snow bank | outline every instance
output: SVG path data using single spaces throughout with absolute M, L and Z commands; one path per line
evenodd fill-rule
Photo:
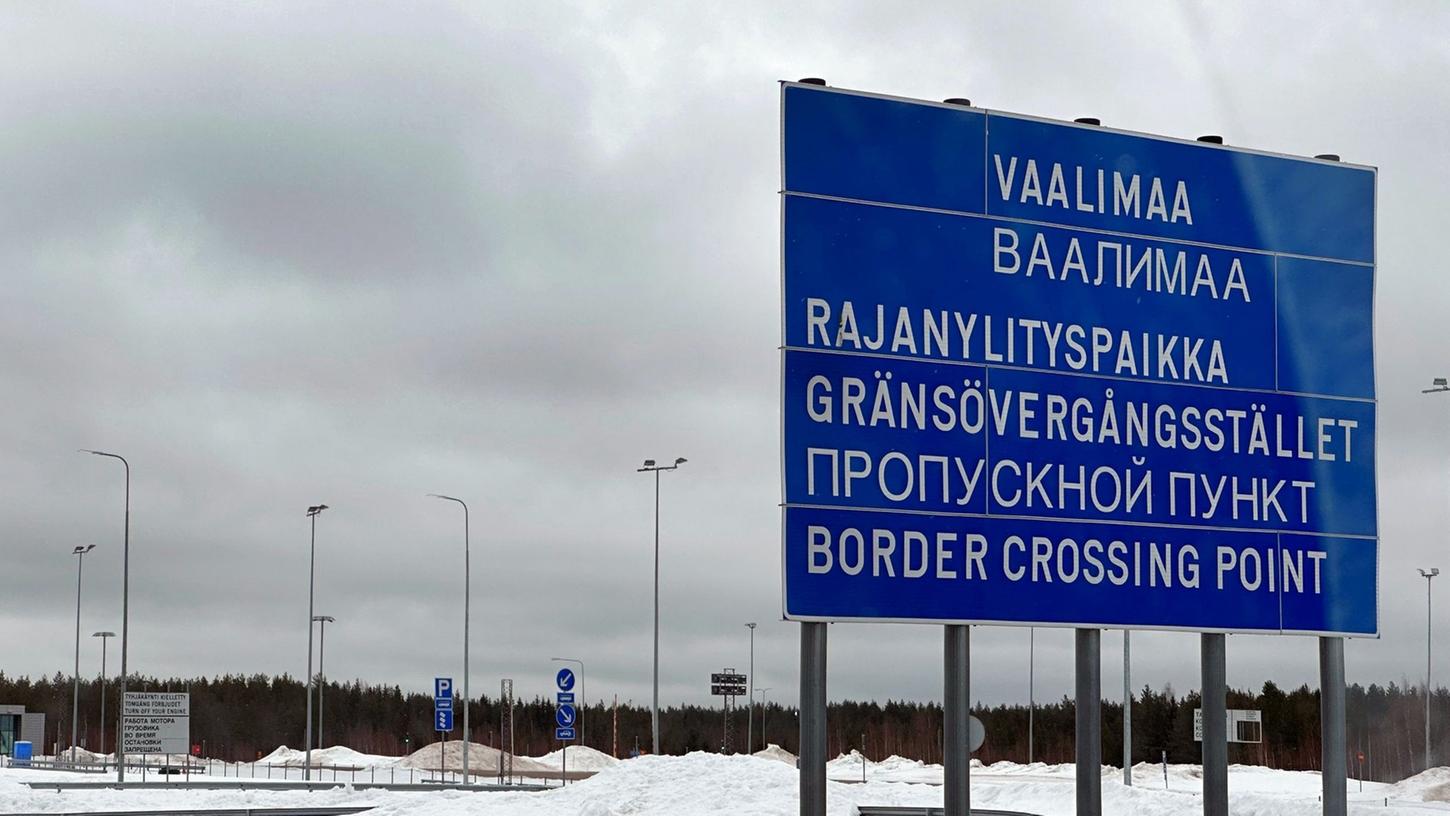
M 571 772 L 576 771 L 600 771 L 621 761 L 610 755 L 587 746 L 570 746 L 567 751 L 567 770 Z M 559 749 L 531 760 L 556 770 L 560 769 L 565 760 L 564 749 Z
M 752 755 L 757 757 L 774 760 L 786 763 L 794 767 L 797 761 L 797 757 L 793 754 L 774 743 L 770 743 L 766 748 L 756 752 Z
M 424 746 L 402 760 L 399 764 L 403 767 L 431 770 L 462 771 L 464 742 L 458 741 L 432 743 Z M 498 773 L 501 751 L 490 746 L 469 742 L 469 761 L 470 773 Z M 512 767 L 515 772 L 549 772 L 559 770 L 532 758 L 515 755 L 512 760 Z
M 355 768 L 388 767 L 399 763 L 401 758 L 388 756 L 365 754 L 344 746 L 334 746 L 313 750 L 311 760 L 314 767 L 343 768 Z M 269 765 L 275 767 L 303 767 L 306 763 L 306 752 L 282 745 L 258 761 L 258 765 Z

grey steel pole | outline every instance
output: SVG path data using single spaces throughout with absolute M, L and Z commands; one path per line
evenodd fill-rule
M 800 816 L 826 816 L 826 704 L 827 624 L 819 622 L 801 622 L 800 715 L 800 754 L 799 758 Z
M 100 738 L 99 753 L 105 754 L 106 743 L 104 738 L 105 734 L 105 723 L 106 677 L 106 657 L 108 642 L 111 633 L 97 632 L 92 637 L 100 637 L 102 641 L 102 661 L 100 683 L 100 725 L 101 731 Z
M 652 753 L 658 756 L 660 752 L 659 699 L 659 538 L 660 516 L 660 472 L 657 468 L 654 473 L 655 479 L 654 518 L 653 599 L 653 658 L 652 681 Z
M 1125 629 L 1123 633 L 1124 642 L 1123 653 L 1123 781 L 1125 786 L 1132 787 L 1132 741 L 1131 718 L 1132 702 L 1130 648 L 1130 631 Z
M 315 680 L 312 661 L 313 653 L 314 592 L 315 582 L 315 531 L 316 517 L 328 506 L 320 504 L 308 507 L 307 515 L 310 521 L 309 591 L 308 626 L 307 685 L 306 712 L 304 780 L 310 780 L 311 772 L 311 756 L 313 741 L 313 689 Z
M 470 675 L 469 642 L 470 602 L 470 585 L 471 575 L 469 529 L 469 512 L 467 504 L 463 500 L 450 496 L 435 493 L 428 496 L 458 503 L 463 507 L 465 522 L 465 591 L 463 659 L 464 663 L 463 714 L 463 747 L 462 770 L 465 783 L 471 781 L 469 760 L 471 738 L 470 719 L 471 700 L 469 683 Z
M 130 478 L 129 463 L 123 456 L 102 451 L 86 449 L 82 452 L 119 460 L 123 464 L 125 476 L 125 492 L 123 538 L 123 614 L 121 640 L 120 694 L 121 698 L 121 722 L 124 722 L 125 697 L 128 686 L 129 575 L 129 508 Z M 124 728 L 118 728 L 116 758 L 118 770 L 118 785 L 125 782 L 124 742 Z
M 325 677 L 325 629 L 327 621 L 323 615 L 318 622 L 320 628 L 319 639 L 319 654 L 318 671 L 320 682 L 318 688 L 317 700 L 318 704 L 317 732 L 316 744 L 319 750 L 323 749 Z
M 943 727 L 944 789 L 944 816 L 970 816 L 970 746 L 969 741 L 970 719 L 970 629 L 967 625 L 945 625 L 944 630 L 944 718 Z
M 1419 568 L 1419 574 L 1427 580 L 1427 639 L 1426 643 L 1427 653 L 1427 664 L 1425 686 L 1425 713 L 1424 722 L 1425 740 L 1424 744 L 1425 762 L 1425 769 L 1428 770 L 1432 765 L 1430 724 L 1431 718 L 1432 679 L 1431 672 L 1432 640 L 1432 598 L 1431 591 L 1432 579 L 1440 573 L 1439 568 L 1432 568 L 1428 571 Z
M 92 549 L 94 545 L 86 548 L 76 547 L 73 552 L 78 558 L 76 605 L 75 638 L 73 686 L 73 702 L 71 748 L 71 762 L 74 766 L 77 761 L 79 678 L 79 666 L 81 599 L 83 565 L 84 555 Z
M 1101 816 L 1101 736 L 1100 631 L 1095 629 L 1077 629 L 1075 633 L 1075 720 L 1076 816 Z
M 1028 764 L 1033 763 L 1034 751 L 1033 739 L 1034 733 L 1034 716 L 1035 710 L 1034 691 L 1035 649 L 1035 627 L 1029 627 L 1029 689 L 1028 755 L 1027 760 Z
M 1221 633 L 1201 633 L 1202 729 L 1203 802 L 1205 816 L 1228 816 L 1226 677 L 1226 636 Z
M 753 648 L 754 632 L 757 624 L 753 622 L 744 624 L 750 629 L 750 651 L 747 684 L 748 696 L 747 715 L 747 732 L 746 755 L 752 754 L 754 750 L 753 735 L 754 709 L 754 688 L 753 684 L 756 680 L 753 667 Z
M 1322 740 L 1321 745 L 1323 812 L 1326 816 L 1347 816 L 1347 755 L 1344 658 L 1344 639 L 1340 637 L 1320 637 L 1319 642 Z
M 653 472 L 655 478 L 654 515 L 654 566 L 653 589 L 653 671 L 651 716 L 653 751 L 657 756 L 660 752 L 659 715 L 659 571 L 660 489 L 660 472 L 667 470 L 674 470 L 687 461 L 684 457 L 677 457 L 671 466 L 659 466 L 654 459 L 646 459 L 637 472 Z

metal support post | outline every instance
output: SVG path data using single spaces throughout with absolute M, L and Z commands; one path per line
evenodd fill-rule
M 1203 784 L 1203 804 L 1205 816 L 1228 816 L 1226 677 L 1226 635 L 1219 633 L 1205 633 L 1201 635 L 1202 712 L 1203 735 L 1202 746 Z
M 1101 692 L 1100 661 L 1101 631 L 1093 629 L 1077 629 L 1075 633 L 1075 682 L 1076 816 L 1101 816 Z
M 803 622 L 801 626 L 800 711 L 800 750 L 799 763 L 800 785 L 800 816 L 826 816 L 826 705 L 827 623 Z
M 945 625 L 944 630 L 944 747 L 944 816 L 969 816 L 970 747 L 969 743 L 970 693 L 970 628 L 965 625 Z
M 1132 738 L 1131 719 L 1132 707 L 1130 631 L 1125 629 L 1123 634 L 1123 782 L 1125 786 L 1132 787 Z
M 1327 816 L 1347 816 L 1347 757 L 1344 657 L 1344 639 L 1340 637 L 1319 637 L 1319 652 L 1321 705 L 1321 730 L 1323 813 Z

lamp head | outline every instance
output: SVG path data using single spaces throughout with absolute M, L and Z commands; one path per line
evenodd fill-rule
M 651 468 L 656 467 L 656 460 L 652 459 L 645 459 L 643 465 L 644 468 Z
M 1430 570 L 1420 569 L 1418 571 L 1421 576 L 1429 579 L 1438 576 L 1441 571 L 1437 568 L 1431 568 Z
M 335 622 L 335 618 L 331 616 L 325 615 L 314 615 L 312 619 L 315 622 Z
M 674 464 L 677 466 L 683 464 L 687 462 L 687 458 L 680 457 L 675 460 Z
M 101 631 L 93 634 L 92 637 L 97 637 L 106 638 L 115 637 L 115 633 L 108 631 Z
M 78 555 L 83 555 L 90 552 L 96 547 L 95 543 L 87 546 L 83 546 L 77 545 L 73 550 L 73 554 Z
M 306 515 L 312 517 L 318 514 L 322 511 L 328 509 L 328 506 L 324 504 L 313 505 L 308 507 Z

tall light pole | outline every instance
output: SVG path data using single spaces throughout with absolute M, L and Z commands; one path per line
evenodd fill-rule
M 316 615 L 311 619 L 320 625 L 318 674 L 321 680 L 318 687 L 318 708 L 316 745 L 320 751 L 323 746 L 323 729 L 324 709 L 323 700 L 325 689 L 325 628 L 327 623 L 335 622 L 335 617 L 324 615 Z
M 654 554 L 653 625 L 653 684 L 652 707 L 652 752 L 658 756 L 660 749 L 659 718 L 659 531 L 660 483 L 659 479 L 661 471 L 675 470 L 688 460 L 678 457 L 671 466 L 659 466 L 654 459 L 646 459 L 637 472 L 653 472 L 655 477 Z
M 1431 680 L 1431 631 L 1430 602 L 1430 587 L 1431 579 L 1440 573 L 1438 567 L 1427 571 L 1421 568 L 1418 573 L 1427 580 L 1427 665 L 1425 695 L 1425 766 L 1427 770 L 1431 767 L 1430 716 Z M 1430 388 L 1422 389 L 1422 393 L 1428 394 L 1450 392 L 1450 379 L 1443 377 L 1434 377 Z
M 80 627 L 82 575 L 84 555 L 94 550 L 96 545 L 92 544 L 87 546 L 75 546 L 72 554 L 78 557 L 75 636 L 75 659 L 73 681 L 73 702 L 71 748 L 71 765 L 75 766 L 77 759 L 77 745 L 78 723 Z
M 746 754 L 753 754 L 753 743 L 754 699 L 753 684 L 756 680 L 753 665 L 753 650 L 754 634 L 757 622 L 748 622 L 744 624 L 750 631 L 750 651 L 748 675 L 747 681 L 749 690 L 748 701 L 748 708 L 747 747 Z
M 583 725 L 584 711 L 587 706 L 587 697 L 584 684 L 584 664 L 582 660 L 562 657 L 550 657 L 551 661 L 573 663 L 578 664 L 578 680 L 580 688 L 579 698 L 581 703 L 578 707 L 579 741 L 582 745 L 584 738 L 584 732 Z
M 100 722 L 101 730 L 99 752 L 104 755 L 106 746 L 105 737 L 105 710 L 106 688 L 106 654 L 109 639 L 116 636 L 114 632 L 106 631 L 94 632 L 92 636 L 102 638 L 102 655 L 100 693 Z
M 324 503 L 308 507 L 306 515 L 310 520 L 311 529 L 310 540 L 309 577 L 309 610 L 307 673 L 307 700 L 306 711 L 307 721 L 305 731 L 305 757 L 304 780 L 310 780 L 311 764 L 313 711 L 312 706 L 314 678 L 312 667 L 313 647 L 312 649 L 314 610 L 315 565 L 315 533 L 316 517 L 324 510 L 329 508 Z
M 1432 568 L 1428 571 L 1422 569 L 1418 570 L 1419 574 L 1427 580 L 1427 666 L 1425 686 L 1425 767 L 1427 771 L 1431 766 L 1430 717 L 1431 708 L 1430 704 L 1431 696 L 1431 637 L 1432 629 L 1431 606 L 1431 582 L 1440 572 L 1438 568 Z
M 768 733 L 766 727 L 766 717 L 767 707 L 765 701 L 765 693 L 773 689 L 769 687 L 754 687 L 754 691 L 760 694 L 761 704 L 762 738 L 768 748 Z
M 125 504 L 123 534 L 123 598 L 121 648 L 120 689 L 122 710 L 123 715 L 128 676 L 128 619 L 129 581 L 129 512 L 130 474 L 128 461 L 122 456 L 112 453 L 82 448 L 81 452 L 119 460 L 124 465 L 125 479 Z M 124 745 L 124 730 L 118 730 L 117 739 L 116 757 L 118 772 L 118 783 L 125 783 Z
M 465 591 L 463 660 L 464 664 L 463 713 L 463 758 L 462 767 L 465 784 L 471 780 L 469 773 L 470 712 L 471 702 L 469 687 L 470 666 L 469 657 L 470 582 L 469 514 L 467 504 L 462 500 L 454 497 L 438 494 L 427 494 L 432 497 L 457 503 L 463 507 L 465 525 Z

